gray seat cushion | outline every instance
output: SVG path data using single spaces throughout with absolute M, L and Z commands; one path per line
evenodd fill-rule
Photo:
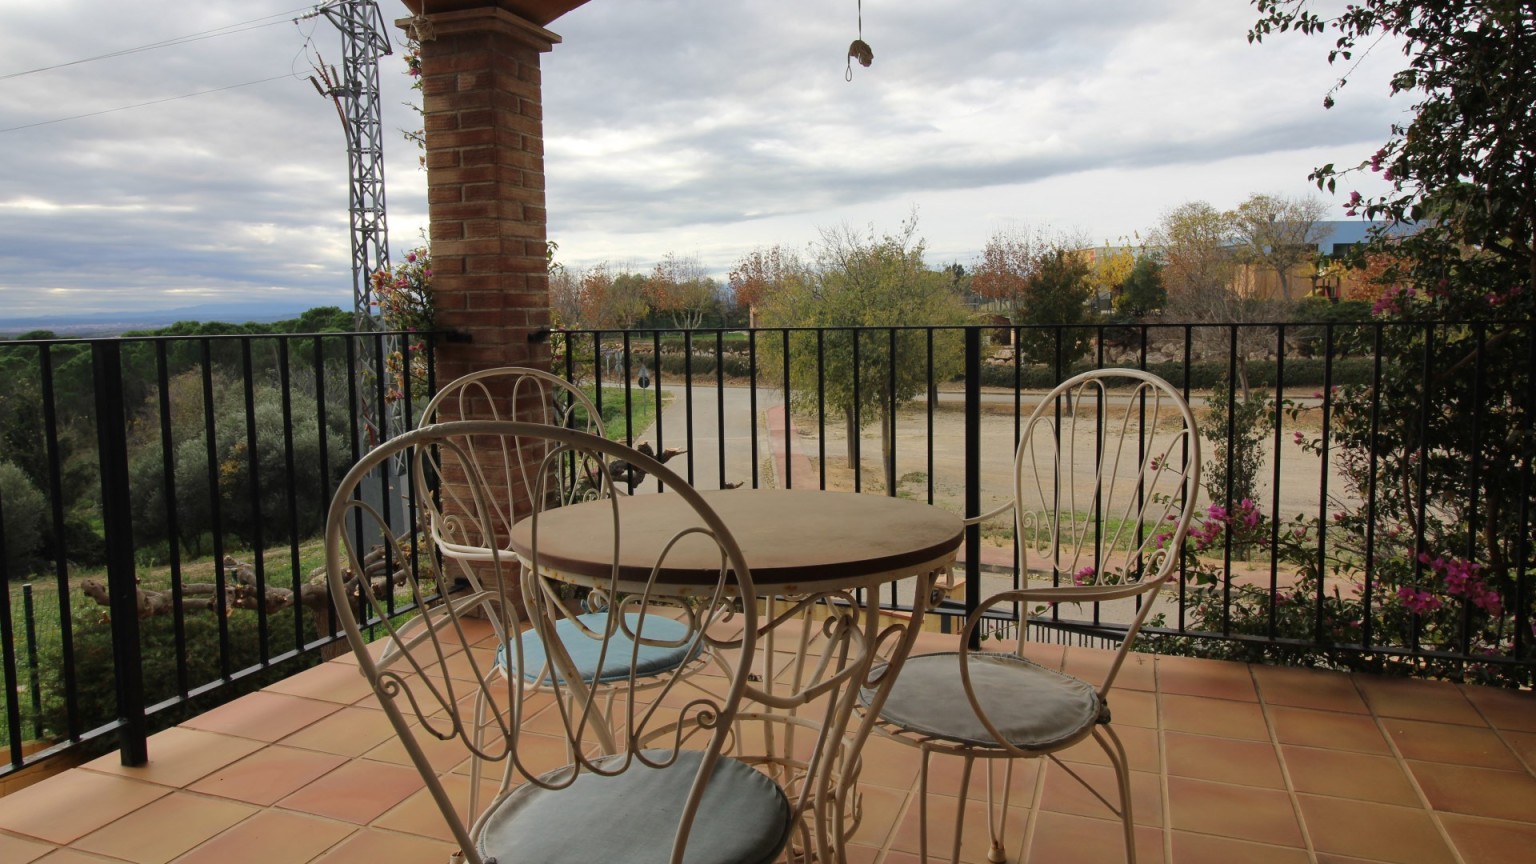
M 613 777 L 584 772 L 569 787 L 551 791 L 527 782 L 506 798 L 491 815 L 477 840 L 482 857 L 495 856 L 499 864 L 593 864 L 597 862 L 668 862 L 681 814 L 703 754 L 685 750 L 671 766 L 657 769 L 637 762 Z M 723 756 L 717 762 L 686 843 L 685 864 L 756 864 L 773 860 L 785 846 L 791 829 L 790 805 L 777 783 L 740 761 Z M 665 758 L 665 751 L 649 751 L 654 761 Z M 568 769 L 562 768 L 548 776 L 556 777 Z
M 969 658 L 969 673 L 974 691 L 988 718 L 1012 745 L 1021 749 L 1047 751 L 1070 745 L 1086 736 L 1098 718 L 1101 705 L 1097 691 L 1086 681 L 1043 667 L 1012 654 L 973 652 Z M 960 672 L 958 652 L 911 656 L 902 668 L 881 712 L 881 718 L 908 731 L 977 747 L 996 747 L 996 740 L 979 719 L 966 695 Z M 867 706 L 873 693 L 863 690 L 860 697 Z

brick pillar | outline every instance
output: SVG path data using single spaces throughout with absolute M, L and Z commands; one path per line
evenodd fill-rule
M 546 250 L 547 246 L 540 56 L 560 41 L 558 36 L 506 9 L 506 0 L 406 0 L 416 17 L 395 22 L 415 33 L 420 44 L 431 247 L 437 325 L 470 334 L 470 343 L 437 343 L 436 368 L 440 386 L 472 371 L 501 366 L 528 366 L 547 370 L 551 364 L 547 338 L 531 342 L 529 337 L 550 325 Z M 507 478 L 518 486 L 517 475 L 486 463 L 500 458 L 494 447 L 477 453 L 487 478 L 495 485 Z M 529 512 L 525 489 L 494 490 L 510 499 L 516 517 Z M 477 567 L 482 584 L 495 591 L 493 570 Z M 471 404 L 464 419 L 490 414 Z M 507 596 L 520 607 L 518 588 L 509 584 Z M 454 419 L 452 404 L 441 419 Z
M 548 340 L 530 342 L 529 336 L 549 326 L 540 56 L 560 41 L 558 36 L 498 6 L 496 0 L 483 0 L 484 6 L 433 13 L 430 1 L 425 15 L 396 22 L 401 28 L 414 28 L 420 40 L 433 284 L 439 327 L 469 333 L 470 343 L 439 343 L 436 357 L 438 382 L 448 382 L 468 372 L 506 364 L 549 369 Z M 450 8 L 471 4 L 441 4 Z

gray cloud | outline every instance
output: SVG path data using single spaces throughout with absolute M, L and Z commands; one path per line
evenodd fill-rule
M 1229 0 L 1105 0 L 1089 4 L 1004 0 L 951 4 L 898 0 L 866 4 L 863 37 L 874 47 L 875 63 L 844 81 L 845 49 L 857 33 L 854 4 L 799 0 L 593 0 L 550 25 L 565 41 L 542 61 L 550 232 L 569 263 L 632 259 L 641 268 L 669 252 L 698 253 L 715 269 L 759 243 L 812 241 L 819 227 L 851 220 L 892 226 L 917 204 L 932 248 L 962 260 L 1001 224 L 1027 220 L 1109 237 L 1147 227 L 1149 215 L 1195 196 L 1228 207 L 1255 191 L 1306 192 L 1310 160 L 1346 162 L 1369 155 L 1398 110 L 1370 80 L 1398 59 L 1383 51 L 1331 113 L 1319 104 L 1332 79 L 1321 40 L 1282 39 L 1256 49 L 1243 39 L 1252 8 Z M 52 0 L 11 9 L 0 35 L 0 76 L 274 15 L 275 25 L 0 81 L 0 130 L 280 76 L 294 77 L 0 134 L 0 318 L 187 305 L 188 299 L 272 297 L 293 307 L 351 303 L 346 206 L 346 161 L 336 112 L 305 80 L 314 52 L 339 63 L 339 39 L 326 21 L 288 22 L 304 8 L 286 0 L 213 5 L 179 0 Z M 390 134 L 386 141 L 391 229 L 396 250 L 416 245 L 426 209 L 414 146 Z M 380 70 L 387 130 L 415 126 L 404 66 L 391 57 Z M 406 14 L 397 0 L 384 0 L 387 21 Z

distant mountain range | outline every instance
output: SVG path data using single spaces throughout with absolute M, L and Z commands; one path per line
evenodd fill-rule
M 296 306 L 290 307 L 254 303 L 250 304 L 206 304 L 165 309 L 83 314 L 62 313 L 48 316 L 10 317 L 0 311 L 0 337 L 14 337 L 20 334 L 40 330 L 49 330 L 60 336 L 110 336 L 129 331 L 162 328 L 180 321 L 243 323 L 267 323 L 296 318 L 312 306 Z

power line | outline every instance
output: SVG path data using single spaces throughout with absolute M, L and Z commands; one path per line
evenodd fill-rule
M 283 79 L 300 77 L 290 73 L 277 76 L 190 93 L 87 113 L 0 129 L 0 134 L 73 120 L 97 116 L 137 108 L 145 107 L 197 96 L 229 90 Z
M 0 75 L 0 81 L 46 71 L 167 47 L 258 29 L 288 22 L 294 13 L 307 11 L 309 7 L 295 9 L 200 32 L 94 56 L 32 69 Z

